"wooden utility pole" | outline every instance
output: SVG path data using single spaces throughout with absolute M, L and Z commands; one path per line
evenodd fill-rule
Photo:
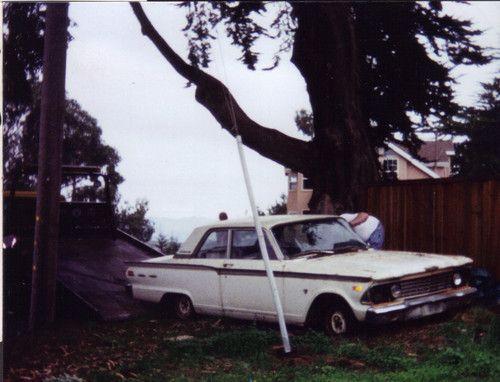
M 36 215 L 33 259 L 31 305 L 29 321 L 29 327 L 31 331 L 39 327 L 48 325 L 54 321 L 55 313 L 56 283 L 59 230 L 59 208 L 60 198 L 63 121 L 65 106 L 65 80 L 68 18 L 68 3 L 49 3 L 47 7 L 44 43 L 43 72 L 39 144 Z

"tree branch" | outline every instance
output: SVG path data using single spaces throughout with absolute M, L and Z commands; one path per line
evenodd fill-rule
M 180 75 L 197 86 L 196 93 L 196 100 L 208 109 L 222 127 L 234 136 L 238 133 L 241 135 L 244 144 L 266 157 L 283 165 L 304 173 L 308 173 L 311 154 L 311 144 L 301 140 L 293 138 L 274 129 L 267 128 L 257 123 L 247 116 L 238 104 L 225 85 L 215 78 L 198 68 L 188 64 L 176 53 L 172 49 L 156 30 L 147 17 L 139 3 L 134 2 L 130 4 L 141 26 L 142 33 L 151 40 L 161 53 Z M 234 113 L 234 124 L 231 112 Z

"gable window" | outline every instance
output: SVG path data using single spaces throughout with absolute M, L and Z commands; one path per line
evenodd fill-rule
M 290 191 L 294 191 L 297 190 L 297 174 L 291 174 L 289 177 L 289 189 Z
M 384 159 L 383 162 L 383 169 L 384 173 L 397 173 L 398 171 L 398 163 L 397 159 Z
M 303 177 L 303 190 L 313 190 L 312 183 L 307 177 Z

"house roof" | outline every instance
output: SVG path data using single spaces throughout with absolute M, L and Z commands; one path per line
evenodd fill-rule
M 450 140 L 439 140 L 435 141 L 430 141 L 423 144 L 418 152 L 418 156 L 422 158 L 426 162 L 447 162 L 450 155 L 454 155 L 454 143 Z
M 387 143 L 388 147 L 396 153 L 405 159 L 409 162 L 414 166 L 426 174 L 435 179 L 440 178 L 440 176 L 436 173 L 427 167 L 426 167 L 424 163 L 411 156 L 410 154 L 403 149 L 397 145 L 393 143 Z

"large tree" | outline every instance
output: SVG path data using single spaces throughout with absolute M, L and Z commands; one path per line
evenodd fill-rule
M 19 169 L 22 155 L 20 144 L 22 133 L 22 121 L 30 111 L 35 103 L 32 88 L 32 84 L 39 81 L 43 62 L 43 33 L 45 26 L 45 7 L 42 3 L 30 4 L 22 4 L 4 3 L 3 8 L 3 123 L 3 159 L 4 187 L 14 174 Z
M 311 210 L 327 212 L 356 208 L 366 186 L 377 179 L 377 164 L 374 148 L 396 132 L 402 133 L 404 144 L 415 151 L 420 143 L 415 130 L 431 123 L 443 125 L 459 110 L 453 99 L 451 67 L 461 64 L 485 64 L 491 59 L 471 39 L 482 32 L 472 28 L 470 21 L 456 19 L 443 13 L 441 2 L 399 2 L 395 3 L 337 2 L 320 2 L 313 4 L 302 2 L 280 2 L 277 6 L 257 0 L 253 2 L 182 2 L 187 9 L 187 23 L 185 31 L 189 39 L 189 64 L 176 54 L 149 21 L 139 3 L 131 4 L 142 30 L 179 74 L 196 86 L 196 100 L 208 109 L 223 128 L 233 135 L 241 134 L 244 144 L 270 159 L 303 173 L 311 180 L 314 190 L 310 205 Z M 255 41 L 262 36 L 282 39 L 280 50 L 292 49 L 291 61 L 301 73 L 306 83 L 313 114 L 313 133 L 310 141 L 296 139 L 259 124 L 249 118 L 238 104 L 225 85 L 202 70 L 209 65 L 213 31 L 220 23 L 224 26 L 226 34 L 242 51 L 241 61 L 253 71 L 260 57 L 254 49 Z M 263 13 L 273 6 L 278 8 L 275 19 L 268 30 L 259 24 L 255 15 Z M 279 64 L 280 56 L 278 51 L 273 66 Z
M 144 199 L 138 199 L 133 207 L 126 202 L 125 205 L 119 212 L 117 215 L 118 228 L 147 243 L 151 238 L 154 232 L 154 225 L 146 218 L 146 214 L 149 210 L 148 201 Z
M 4 74 L 3 79 L 4 93 L 3 116 L 3 163 L 4 175 L 3 182 L 4 188 L 34 189 L 35 178 L 28 175 L 30 167 L 37 165 L 39 133 L 41 72 L 43 64 L 43 55 L 46 5 L 42 3 L 4 3 L 3 8 L 3 44 L 4 48 L 3 55 Z M 112 202 L 117 206 L 120 199 L 117 187 L 125 180 L 116 169 L 120 160 L 117 150 L 105 143 L 102 138 L 102 130 L 96 119 L 83 109 L 76 100 L 67 99 L 64 118 L 62 163 L 66 165 L 85 166 L 98 166 L 105 169 L 109 182 Z M 135 209 L 127 205 L 123 209 L 115 211 L 119 220 L 118 224 L 132 234 L 138 232 L 138 237 L 149 239 L 154 230 L 152 224 L 145 216 L 147 209 L 147 201 L 141 201 L 136 204 Z M 87 180 L 80 179 L 76 185 L 73 178 L 63 179 L 63 186 L 72 184 L 73 188 L 72 198 L 79 200 L 90 199 L 104 199 L 105 190 L 99 179 L 92 179 L 93 184 L 89 184 Z M 67 38 L 71 40 L 69 32 Z
M 118 192 L 118 186 L 125 180 L 116 169 L 121 158 L 116 150 L 104 142 L 102 138 L 102 130 L 97 121 L 89 113 L 82 109 L 76 100 L 68 99 L 66 103 L 63 131 L 63 144 L 62 161 L 63 165 L 86 166 L 97 166 L 105 169 L 109 181 L 111 200 L 115 205 L 119 202 L 120 196 Z M 38 150 L 40 110 L 40 99 L 36 96 L 36 102 L 20 124 L 21 128 L 21 134 L 18 147 L 19 153 L 16 157 L 16 163 L 21 169 L 37 164 Z M 85 199 L 84 194 L 88 195 L 97 192 L 94 196 L 102 199 L 104 190 L 99 184 L 100 179 L 95 179 L 95 187 L 81 185 L 72 189 L 82 195 L 72 196 Z M 67 184 L 75 178 L 63 179 L 63 184 Z M 30 185 L 29 178 L 22 178 L 26 185 Z
M 455 133 L 461 134 L 467 136 L 467 140 L 457 145 L 455 161 L 455 171 L 458 175 L 472 178 L 483 177 L 500 177 L 500 77 L 496 77 L 492 82 L 483 84 L 483 91 L 479 98 L 478 106 L 468 108 L 464 111 L 461 122 L 456 125 Z
M 3 152 L 4 186 L 10 187 L 9 182 L 16 181 L 18 187 L 33 187 L 34 179 L 20 174 L 29 167 L 37 164 L 39 131 L 41 72 L 43 64 L 43 56 L 45 21 L 45 5 L 41 3 L 31 3 L 25 4 L 7 3 L 3 5 L 4 12 L 3 55 L 4 72 L 3 81 L 4 91 Z M 112 198 L 115 203 L 120 199 L 116 189 L 124 179 L 116 170 L 120 158 L 116 150 L 102 141 L 102 131 L 97 122 L 90 114 L 81 108 L 77 101 L 68 98 L 65 109 L 62 163 L 68 165 L 91 165 L 105 168 L 109 178 Z M 71 40 L 72 36 L 68 33 L 67 39 Z

